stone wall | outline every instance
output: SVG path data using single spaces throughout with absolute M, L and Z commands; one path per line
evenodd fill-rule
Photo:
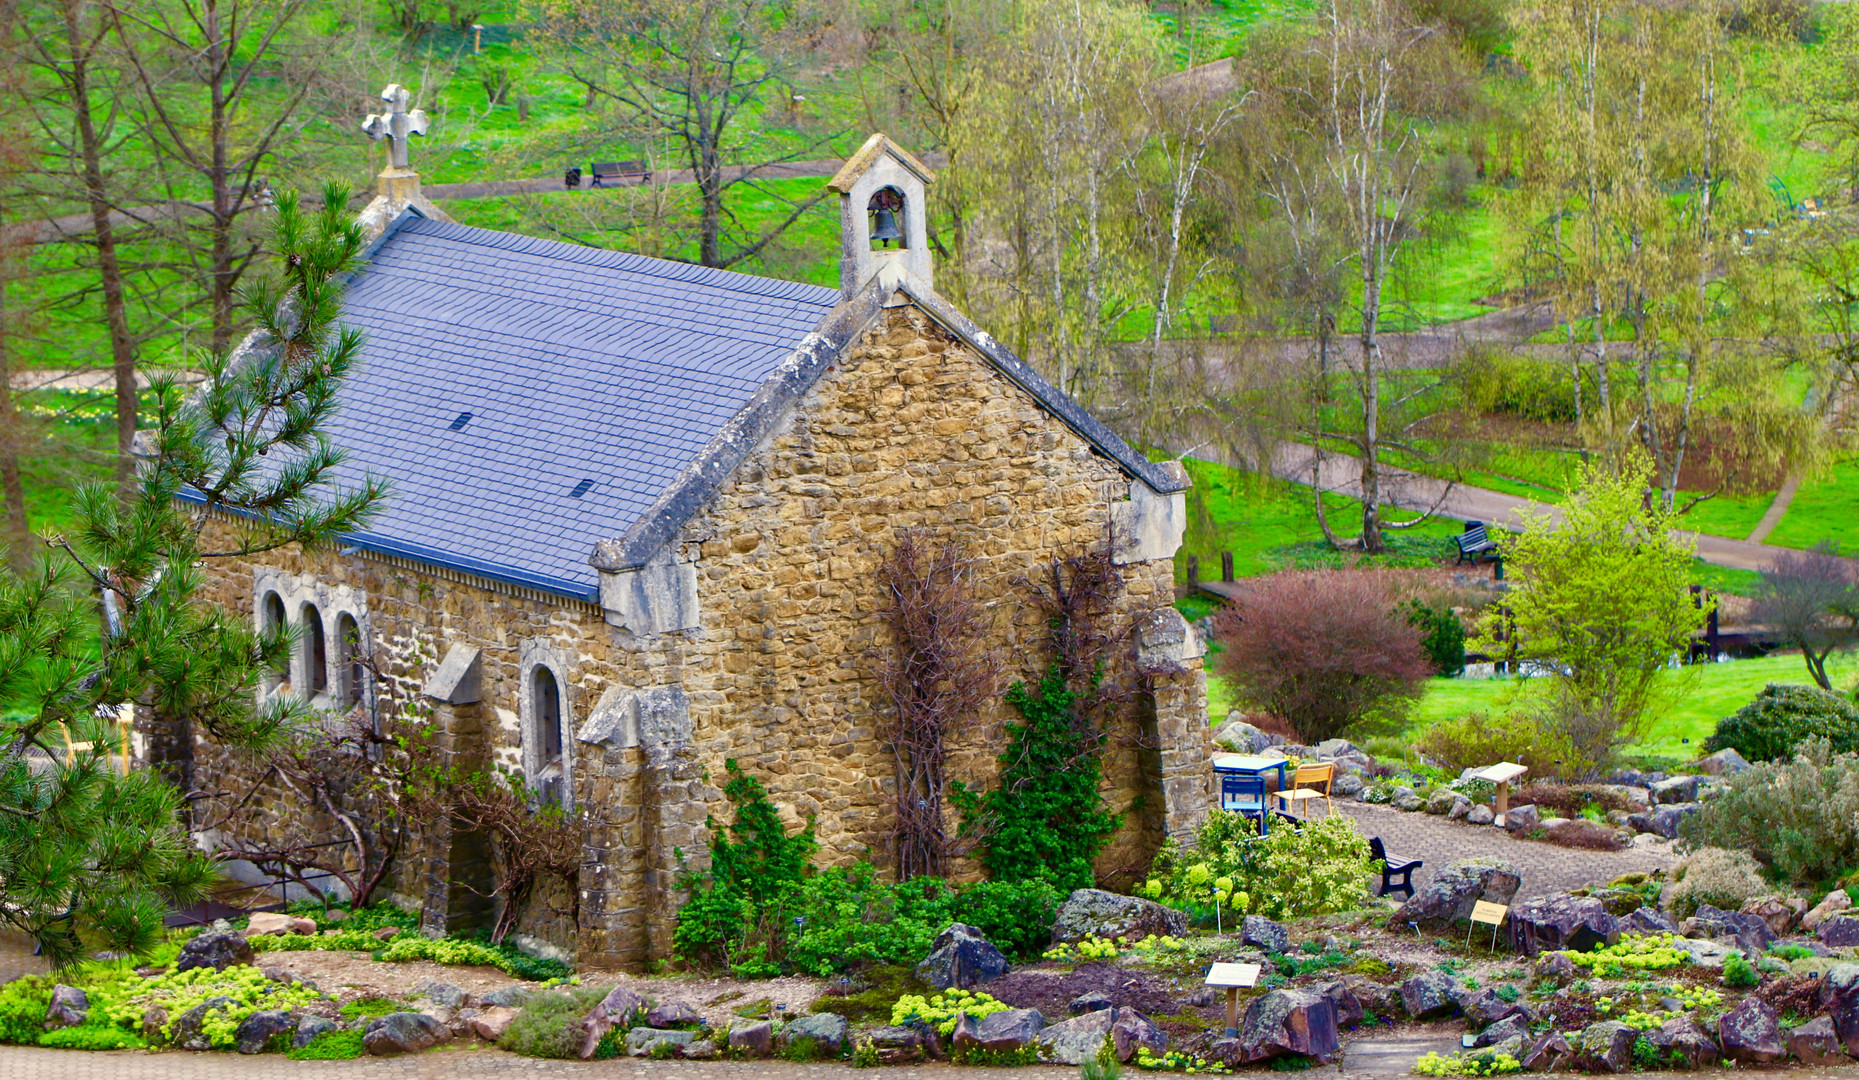
M 577 806 L 590 817 L 589 857 L 579 876 L 579 934 L 562 920 L 560 896 L 538 906 L 520 929 L 577 951 L 582 964 L 640 967 L 669 953 L 678 851 L 702 865 L 706 815 L 727 810 L 720 789 L 728 759 L 761 778 L 792 828 L 813 817 L 824 863 L 888 862 L 893 761 L 880 736 L 886 705 L 876 674 L 888 642 L 877 570 L 902 529 L 925 529 L 979 559 L 975 588 L 990 612 L 990 643 L 1007 663 L 1007 678 L 1036 679 L 1050 659 L 1044 613 L 1029 590 L 1054 556 L 1106 549 L 1132 484 L 1117 468 L 915 306 L 891 307 L 683 530 L 672 556 L 696 569 L 699 628 L 643 637 L 606 623 L 597 607 L 363 556 L 285 552 L 213 570 L 216 599 L 250 613 L 255 578 L 280 572 L 366 597 L 367 635 L 412 685 L 456 643 L 483 650 L 480 756 L 509 768 L 523 768 L 523 674 L 540 658 L 556 667 L 564 685 L 566 722 L 577 727 L 621 691 L 657 690 L 676 696 L 684 720 L 654 737 L 576 743 L 570 768 Z M 1198 653 L 1156 627 L 1137 633 L 1173 601 L 1170 560 L 1123 564 L 1116 625 L 1129 633 L 1111 678 L 1149 688 L 1115 718 L 1106 755 L 1104 795 L 1126 824 L 1099 861 L 1099 874 L 1122 879 L 1141 872 L 1165 833 L 1193 827 L 1207 803 L 1205 691 Z M 991 786 L 1010 712 L 1001 700 L 1002 682 L 981 715 L 951 734 L 946 766 L 950 779 Z M 400 890 L 439 897 L 447 891 L 402 881 Z M 239 764 L 208 753 L 213 769 L 236 770 Z M 975 864 L 958 860 L 957 876 L 973 876 Z

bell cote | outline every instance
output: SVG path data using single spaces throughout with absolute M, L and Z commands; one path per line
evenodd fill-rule
M 933 283 L 926 222 L 926 188 L 935 175 L 913 155 L 880 133 L 872 135 L 829 183 L 828 187 L 841 195 L 841 295 L 850 299 L 876 275 L 885 274 L 888 280 L 900 280 L 907 274 L 927 289 Z

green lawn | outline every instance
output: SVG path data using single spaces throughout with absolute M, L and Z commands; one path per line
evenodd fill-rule
M 1849 549 L 1859 542 L 1859 470 L 1859 458 L 1849 458 L 1837 463 L 1824 473 L 1802 483 L 1785 515 L 1766 541 L 1771 544 L 1806 549 L 1824 541 L 1831 541 Z
M 1746 704 L 1769 683 L 1811 683 L 1798 652 L 1784 652 L 1761 658 L 1687 668 L 1667 676 L 1666 688 L 1671 700 L 1662 716 L 1652 725 L 1647 737 L 1627 748 L 1628 755 L 1690 760 L 1700 755 L 1701 742 L 1714 732 L 1717 722 Z M 1438 678 L 1430 681 L 1426 693 L 1410 717 L 1409 731 L 1415 734 L 1438 721 L 1482 710 L 1499 722 L 1506 711 L 1529 686 L 1531 680 L 1507 679 L 1474 680 Z M 1208 675 L 1209 718 L 1213 727 L 1223 723 L 1233 704 L 1232 690 L 1223 678 Z M 1848 655 L 1829 661 L 1829 674 L 1838 689 L 1850 688 L 1859 678 L 1859 657 Z

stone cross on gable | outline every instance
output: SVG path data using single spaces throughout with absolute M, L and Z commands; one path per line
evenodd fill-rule
M 382 100 L 388 103 L 388 111 L 383 114 L 370 114 L 361 125 L 362 130 L 376 140 L 387 138 L 390 143 L 390 168 L 409 169 L 408 140 L 411 135 L 424 135 L 428 129 L 428 118 L 421 109 L 407 110 L 410 94 L 400 84 L 390 84 L 381 94 Z

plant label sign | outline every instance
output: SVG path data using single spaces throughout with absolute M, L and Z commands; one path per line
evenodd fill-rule
M 1214 963 L 1210 967 L 1204 981 L 1205 986 L 1226 989 L 1227 1019 L 1226 1035 L 1230 1038 L 1237 1037 L 1237 989 L 1255 987 L 1261 971 L 1261 965 L 1237 963 Z
M 1495 949 L 1498 928 L 1507 916 L 1509 906 L 1482 900 L 1478 900 L 1475 904 L 1468 923 L 1467 944 L 1469 946 L 1472 929 L 1472 924 L 1484 923 L 1492 925 L 1492 948 Z
M 1231 989 L 1255 987 L 1261 971 L 1261 965 L 1255 964 L 1225 963 L 1213 963 L 1207 973 L 1204 984 L 1209 987 Z

